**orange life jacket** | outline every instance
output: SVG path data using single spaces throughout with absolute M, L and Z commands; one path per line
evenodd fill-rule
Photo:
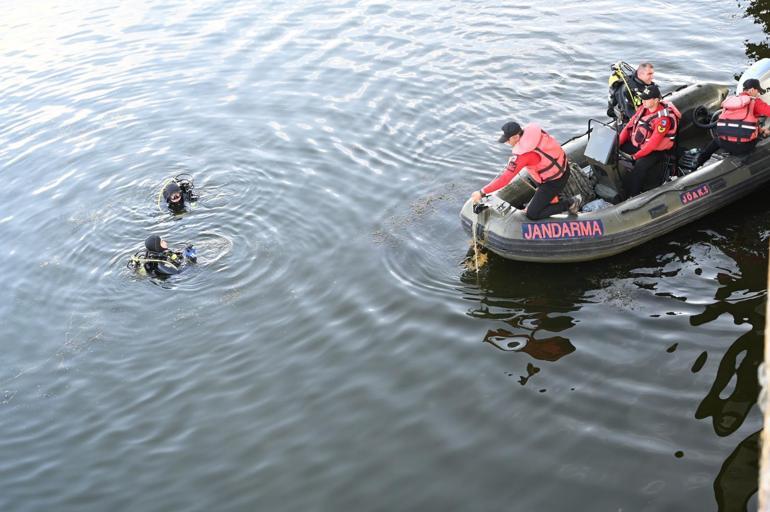
M 640 108 L 629 122 L 632 126 L 630 139 L 633 145 L 637 148 L 641 148 L 646 141 L 653 135 L 652 122 L 655 118 L 666 117 L 670 118 L 672 124 L 664 138 L 660 141 L 658 145 L 653 151 L 664 151 L 673 148 L 678 125 L 681 115 L 674 105 L 668 102 L 661 101 L 662 109 L 650 114 L 642 115 L 644 108 Z
M 722 103 L 723 110 L 719 117 L 716 127 L 716 133 L 719 139 L 730 142 L 746 143 L 754 141 L 758 137 L 759 127 L 758 119 L 754 112 L 755 98 L 745 94 L 741 94 L 725 99 Z
M 567 169 L 567 157 L 558 141 L 541 129 L 539 125 L 533 123 L 524 127 L 521 138 L 512 151 L 516 156 L 534 150 L 541 158 L 537 164 L 527 167 L 529 175 L 538 183 L 557 180 L 563 176 Z

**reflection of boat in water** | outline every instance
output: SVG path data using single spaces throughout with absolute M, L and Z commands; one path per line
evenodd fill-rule
M 484 247 L 505 258 L 524 261 L 569 262 L 593 260 L 620 253 L 689 223 L 738 199 L 770 180 L 770 140 L 759 141 L 755 151 L 746 157 L 738 157 L 718 152 L 696 172 L 678 165 L 680 158 L 669 158 L 670 177 L 663 185 L 626 200 L 620 201 L 623 166 L 618 164 L 615 130 L 605 124 L 589 122 L 589 132 L 562 145 L 571 163 L 572 175 L 569 193 L 581 192 L 589 198 L 596 196 L 604 199 L 604 208 L 571 216 L 561 214 L 537 221 L 528 220 L 522 208 L 534 193 L 534 187 L 526 173 L 522 172 L 507 186 L 481 202 L 482 208 L 475 209 L 470 199 L 462 208 L 461 218 L 464 228 Z M 712 137 L 704 123 L 694 121 L 701 106 L 714 113 L 728 93 L 729 88 L 723 85 L 700 83 L 682 88 L 666 98 L 682 112 L 676 155 L 692 154 L 690 150 L 704 146 Z M 746 71 L 738 84 L 749 78 L 758 78 L 765 86 L 770 80 L 770 59 L 763 59 Z

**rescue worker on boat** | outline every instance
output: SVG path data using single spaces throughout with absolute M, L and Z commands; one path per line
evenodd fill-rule
M 619 125 L 626 124 L 636 111 L 643 104 L 639 93 L 647 87 L 654 84 L 654 65 L 649 62 L 642 62 L 632 74 L 627 74 L 633 69 L 624 62 L 619 62 L 610 67 L 614 71 L 610 78 L 609 93 L 607 115 L 618 120 Z
M 770 135 L 770 130 L 760 127 L 759 116 L 770 116 L 770 106 L 758 97 L 766 92 L 757 78 L 744 80 L 742 93 L 727 98 L 721 103 L 722 111 L 719 117 L 715 129 L 716 137 L 700 152 L 696 161 L 696 168 L 702 165 L 707 161 L 717 149 L 722 149 L 733 155 L 746 155 L 754 149 L 759 139 L 760 133 L 765 136 Z
M 625 158 L 634 162 L 631 170 L 623 176 L 623 184 L 626 196 L 628 198 L 661 185 L 664 181 L 666 157 L 674 145 L 681 115 L 673 104 L 662 100 L 659 88 L 654 84 L 646 87 L 640 94 L 643 103 L 619 134 L 619 144 L 621 152 L 626 152 Z
M 478 203 L 482 198 L 506 186 L 522 169 L 527 168 L 528 173 L 538 185 L 534 195 L 527 205 L 525 211 L 526 216 L 532 220 L 539 220 L 566 211 L 576 216 L 582 203 L 581 195 L 577 195 L 568 200 L 558 197 L 569 180 L 570 172 L 566 155 L 558 142 L 535 123 L 528 124 L 523 128 L 517 123 L 512 121 L 504 124 L 501 129 L 503 133 L 497 142 L 511 144 L 513 154 L 503 172 L 491 182 L 470 196 L 474 204 Z
M 133 256 L 129 262 L 129 266 L 135 268 L 143 267 L 146 272 L 153 275 L 162 277 L 178 273 L 185 261 L 195 262 L 197 258 L 196 249 L 190 244 L 182 250 L 175 250 L 169 249 L 168 242 L 157 235 L 151 235 L 145 241 L 145 250 L 143 255 L 139 252 Z

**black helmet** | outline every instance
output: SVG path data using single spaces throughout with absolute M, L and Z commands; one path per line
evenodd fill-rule
M 158 253 L 163 251 L 163 248 L 161 246 L 161 242 L 162 240 L 160 236 L 156 235 L 150 235 L 145 241 L 145 246 L 148 251 Z
M 182 191 L 180 187 L 177 182 L 173 181 L 168 184 L 165 188 L 163 192 L 164 197 L 166 201 L 170 201 L 171 196 L 176 193 L 182 195 Z

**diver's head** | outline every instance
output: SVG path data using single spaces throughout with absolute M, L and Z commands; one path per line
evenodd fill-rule
M 179 206 L 183 204 L 183 200 L 182 191 L 179 185 L 175 182 L 170 182 L 166 187 L 164 191 L 164 195 L 167 201 L 170 206 Z
M 159 253 L 169 248 L 167 242 L 157 235 L 150 235 L 145 241 L 145 246 L 148 251 Z
M 654 78 L 654 67 L 652 63 L 648 62 L 642 62 L 638 67 L 636 71 L 636 75 L 639 80 L 646 85 L 652 85 Z

